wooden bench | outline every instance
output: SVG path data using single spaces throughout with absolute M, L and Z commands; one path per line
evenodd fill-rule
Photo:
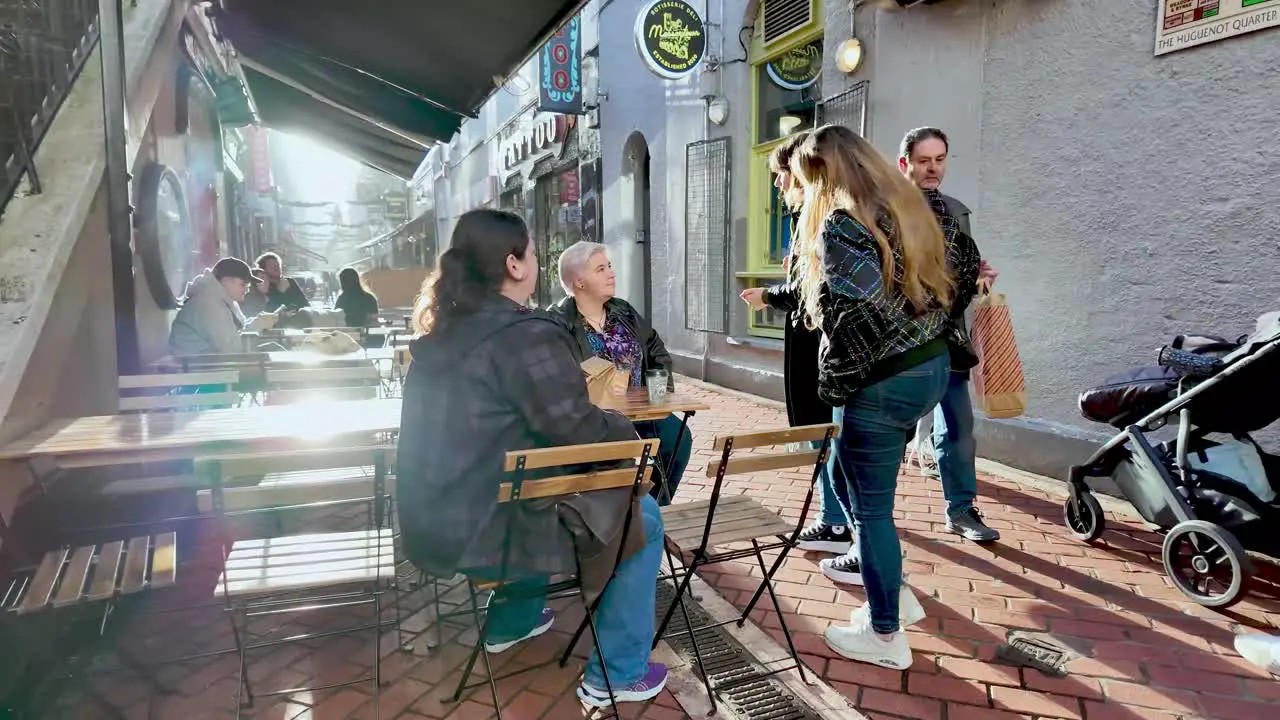
M 225 512 L 234 513 L 290 506 L 299 506 L 372 499 L 375 491 L 375 466 L 357 464 L 366 462 L 377 452 L 383 453 L 388 463 L 387 492 L 393 491 L 395 446 L 379 445 L 366 448 L 323 450 L 244 456 L 218 459 L 224 479 L 223 500 Z M 212 492 L 206 488 L 197 492 L 197 506 L 200 513 L 213 513 Z M 196 459 L 196 476 L 203 476 L 206 460 Z
M 119 596 L 172 586 L 176 582 L 177 564 L 177 545 L 175 532 L 159 534 L 72 548 L 62 548 L 46 553 L 41 562 L 32 572 L 17 574 L 10 582 L 3 597 L 3 609 L 22 614 L 92 602 L 107 601 Z

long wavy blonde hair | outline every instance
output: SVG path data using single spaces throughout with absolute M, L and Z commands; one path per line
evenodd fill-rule
M 872 233 L 879 247 L 884 292 L 888 297 L 901 293 L 917 315 L 936 307 L 949 307 L 954 296 L 954 283 L 947 263 L 945 239 L 937 219 L 920 191 L 864 139 L 845 126 L 827 125 L 812 131 L 791 157 L 791 171 L 805 188 L 805 201 L 799 223 L 799 258 L 801 265 L 801 293 L 808 327 L 821 327 L 820 290 L 825 281 L 822 232 L 827 219 L 834 210 L 844 210 Z M 888 224 L 889 233 L 881 225 Z

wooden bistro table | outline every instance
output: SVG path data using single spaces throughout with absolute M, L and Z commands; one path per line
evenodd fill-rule
M 626 392 L 609 396 L 599 403 L 600 407 L 617 411 L 628 417 L 632 422 L 657 421 L 671 414 L 679 414 L 681 422 L 672 451 L 671 462 L 665 467 L 657 464 L 663 483 L 664 501 L 670 501 L 668 480 L 673 472 L 676 457 L 675 450 L 683 440 L 689 419 L 699 410 L 708 410 L 710 406 L 699 400 L 676 393 L 668 395 L 663 403 L 655 404 L 650 402 L 647 389 L 634 389 Z
M 211 458 L 323 446 L 337 446 L 344 440 L 372 443 L 376 434 L 398 431 L 400 424 L 400 400 L 381 399 L 312 405 L 255 406 L 174 413 L 146 413 L 97 416 L 54 420 L 0 449 L 0 460 L 28 461 L 47 457 L 56 467 L 77 468 L 189 459 L 194 457 Z

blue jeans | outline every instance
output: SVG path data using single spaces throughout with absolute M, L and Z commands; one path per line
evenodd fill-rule
M 832 479 L 836 474 L 833 467 L 836 462 L 836 447 L 839 441 L 838 437 L 832 439 L 832 446 L 826 462 L 820 470 L 818 481 L 821 493 L 821 522 L 827 526 L 852 526 L 852 524 L 847 482 L 834 483 Z M 814 449 L 820 449 L 822 443 L 816 440 L 813 444 Z
M 843 408 L 834 408 L 834 420 L 843 426 L 836 448 L 833 482 L 844 481 L 847 485 L 851 509 L 857 533 L 861 572 L 870 608 L 873 628 L 882 634 L 899 630 L 899 595 L 902 577 L 902 552 L 893 517 L 898 474 L 907 443 L 913 434 L 915 423 L 940 401 L 946 389 L 950 360 L 943 354 L 889 378 L 858 390 Z
M 606 658 L 610 683 L 614 689 L 626 687 L 642 680 L 648 669 L 649 654 L 655 631 L 656 582 L 662 557 L 664 529 L 659 508 L 653 497 L 643 497 L 640 504 L 646 542 L 642 550 L 619 564 L 599 603 L 595 615 L 599 644 Z M 487 637 L 492 642 L 501 642 L 523 637 L 538 625 L 547 598 L 536 591 L 547 584 L 548 577 L 523 580 L 491 601 Z M 593 652 L 587 664 L 584 679 L 591 687 L 603 689 L 605 685 L 599 655 Z
M 634 424 L 640 438 L 657 438 L 659 442 L 659 461 L 664 473 L 670 468 L 670 475 L 667 479 L 667 494 L 663 495 L 659 486 L 655 484 L 650 494 L 662 505 L 667 505 L 674 496 L 691 456 L 692 448 L 692 430 L 686 426 L 678 447 L 676 442 L 681 426 L 681 419 L 674 415 L 669 415 L 661 420 L 638 422 Z
M 934 411 L 933 440 L 939 472 L 947 505 L 948 515 L 956 515 L 973 508 L 977 490 L 976 465 L 976 441 L 974 435 L 974 417 L 967 376 L 963 373 L 951 372 L 945 394 Z

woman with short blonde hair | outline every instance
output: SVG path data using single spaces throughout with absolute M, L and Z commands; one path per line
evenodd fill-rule
M 901 627 L 923 617 L 917 603 L 901 585 L 902 556 L 893 516 L 898 469 L 916 422 L 939 402 L 946 386 L 949 362 L 946 340 L 947 312 L 955 293 L 946 240 L 935 216 L 922 194 L 865 140 L 846 127 L 828 125 L 813 131 L 795 151 L 789 165 L 806 193 L 799 224 L 797 255 L 799 286 L 794 302 L 809 327 L 822 329 L 824 349 L 819 374 L 819 395 L 834 408 L 834 420 L 843 425 L 832 463 L 832 483 L 847 482 L 858 542 L 848 555 L 822 561 L 823 574 L 838 581 L 865 585 L 868 603 L 853 615 L 851 626 L 829 628 L 824 636 L 829 646 L 846 658 L 903 670 L 911 664 L 912 655 Z
M 673 389 L 672 360 L 660 336 L 632 305 L 616 296 L 616 277 L 604 244 L 580 240 L 565 250 L 559 258 L 559 277 L 567 296 L 549 310 L 573 336 L 580 363 L 593 356 L 607 360 L 628 374 L 628 387 L 641 388 L 648 383 L 650 370 L 663 370 L 668 388 Z M 667 505 L 674 494 L 691 456 L 692 436 L 687 427 L 672 414 L 661 420 L 634 423 L 638 434 L 645 438 L 658 438 L 661 467 L 671 471 L 651 492 L 660 504 Z

